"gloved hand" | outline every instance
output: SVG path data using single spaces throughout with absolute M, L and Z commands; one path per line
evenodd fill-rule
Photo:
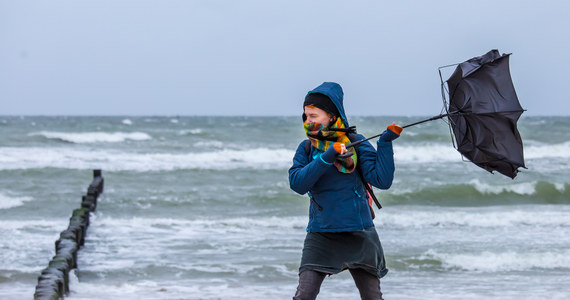
M 327 149 L 322 155 L 321 158 L 328 164 L 332 164 L 336 159 L 338 155 L 343 154 L 347 152 L 346 147 L 345 145 L 341 143 L 335 142 L 332 146 Z
M 403 128 L 401 126 L 397 125 L 394 123 L 393 123 L 389 125 L 388 124 L 387 129 L 388 129 L 399 135 L 400 135 L 403 130 Z
M 380 137 L 378 141 L 388 142 L 392 141 L 398 138 L 403 129 L 401 126 L 395 125 L 395 123 L 393 123 L 389 125 L 388 124 L 387 128 Z
M 339 154 L 343 154 L 347 152 L 346 147 L 346 145 L 342 143 L 336 142 L 334 144 L 333 142 L 333 147 Z

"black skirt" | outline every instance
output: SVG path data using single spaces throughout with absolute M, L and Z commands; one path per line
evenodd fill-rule
M 383 250 L 377 233 L 374 226 L 361 231 L 339 232 L 309 232 L 305 239 L 300 268 L 299 273 L 308 270 L 317 271 L 331 275 L 336 274 L 348 268 L 352 269 L 357 268 L 363 269 L 381 278 L 385 276 L 388 271 L 386 267 Z

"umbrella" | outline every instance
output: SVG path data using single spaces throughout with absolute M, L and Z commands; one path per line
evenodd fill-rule
M 457 143 L 457 150 L 475 164 L 491 172 L 495 170 L 500 173 L 513 178 L 517 175 L 518 167 L 524 167 L 523 149 L 522 140 L 516 126 L 519 118 L 524 111 L 519 102 L 511 78 L 509 70 L 509 54 L 500 55 L 497 50 L 493 50 L 482 56 L 473 58 L 458 65 L 455 71 L 447 81 L 449 92 L 449 111 L 458 113 L 449 113 L 448 118 Z
M 492 50 L 481 56 L 475 57 L 457 65 L 456 69 L 447 81 L 449 100 L 448 106 L 445 95 L 445 84 L 442 79 L 442 92 L 446 113 L 402 127 L 404 128 L 430 121 L 447 117 L 455 140 L 454 146 L 465 157 L 478 166 L 490 172 L 496 171 L 513 179 L 517 174 L 519 167 L 526 168 L 524 162 L 522 140 L 516 126 L 519 118 L 524 111 L 519 102 L 511 78 L 509 68 L 509 54 L 499 54 L 498 50 Z M 369 138 L 349 144 L 347 148 L 357 145 L 362 142 L 380 136 L 380 134 Z

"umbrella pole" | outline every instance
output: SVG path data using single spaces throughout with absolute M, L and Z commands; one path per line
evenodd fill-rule
M 443 118 L 444 117 L 449 116 L 449 114 L 440 114 L 442 115 L 435 116 L 431 118 L 420 121 L 410 124 L 402 126 L 402 128 L 405 128 L 413 126 L 430 121 L 431 121 Z
M 417 125 L 422 123 L 439 119 L 443 118 L 450 115 L 451 114 L 441 114 L 437 116 L 436 116 L 420 121 L 410 124 L 401 127 L 404 128 L 405 128 Z M 345 146 L 348 148 L 359 145 L 361 143 L 372 139 L 378 137 L 382 135 L 384 133 L 380 133 L 380 134 L 375 135 L 368 138 L 351 143 Z

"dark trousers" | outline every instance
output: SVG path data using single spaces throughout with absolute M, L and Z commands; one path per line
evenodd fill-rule
M 362 269 L 349 269 L 350 272 L 360 293 L 361 299 L 366 300 L 383 300 L 382 296 L 379 278 Z M 315 300 L 320 290 L 321 285 L 326 275 L 325 273 L 309 270 L 302 272 L 299 276 L 299 284 L 293 300 Z

